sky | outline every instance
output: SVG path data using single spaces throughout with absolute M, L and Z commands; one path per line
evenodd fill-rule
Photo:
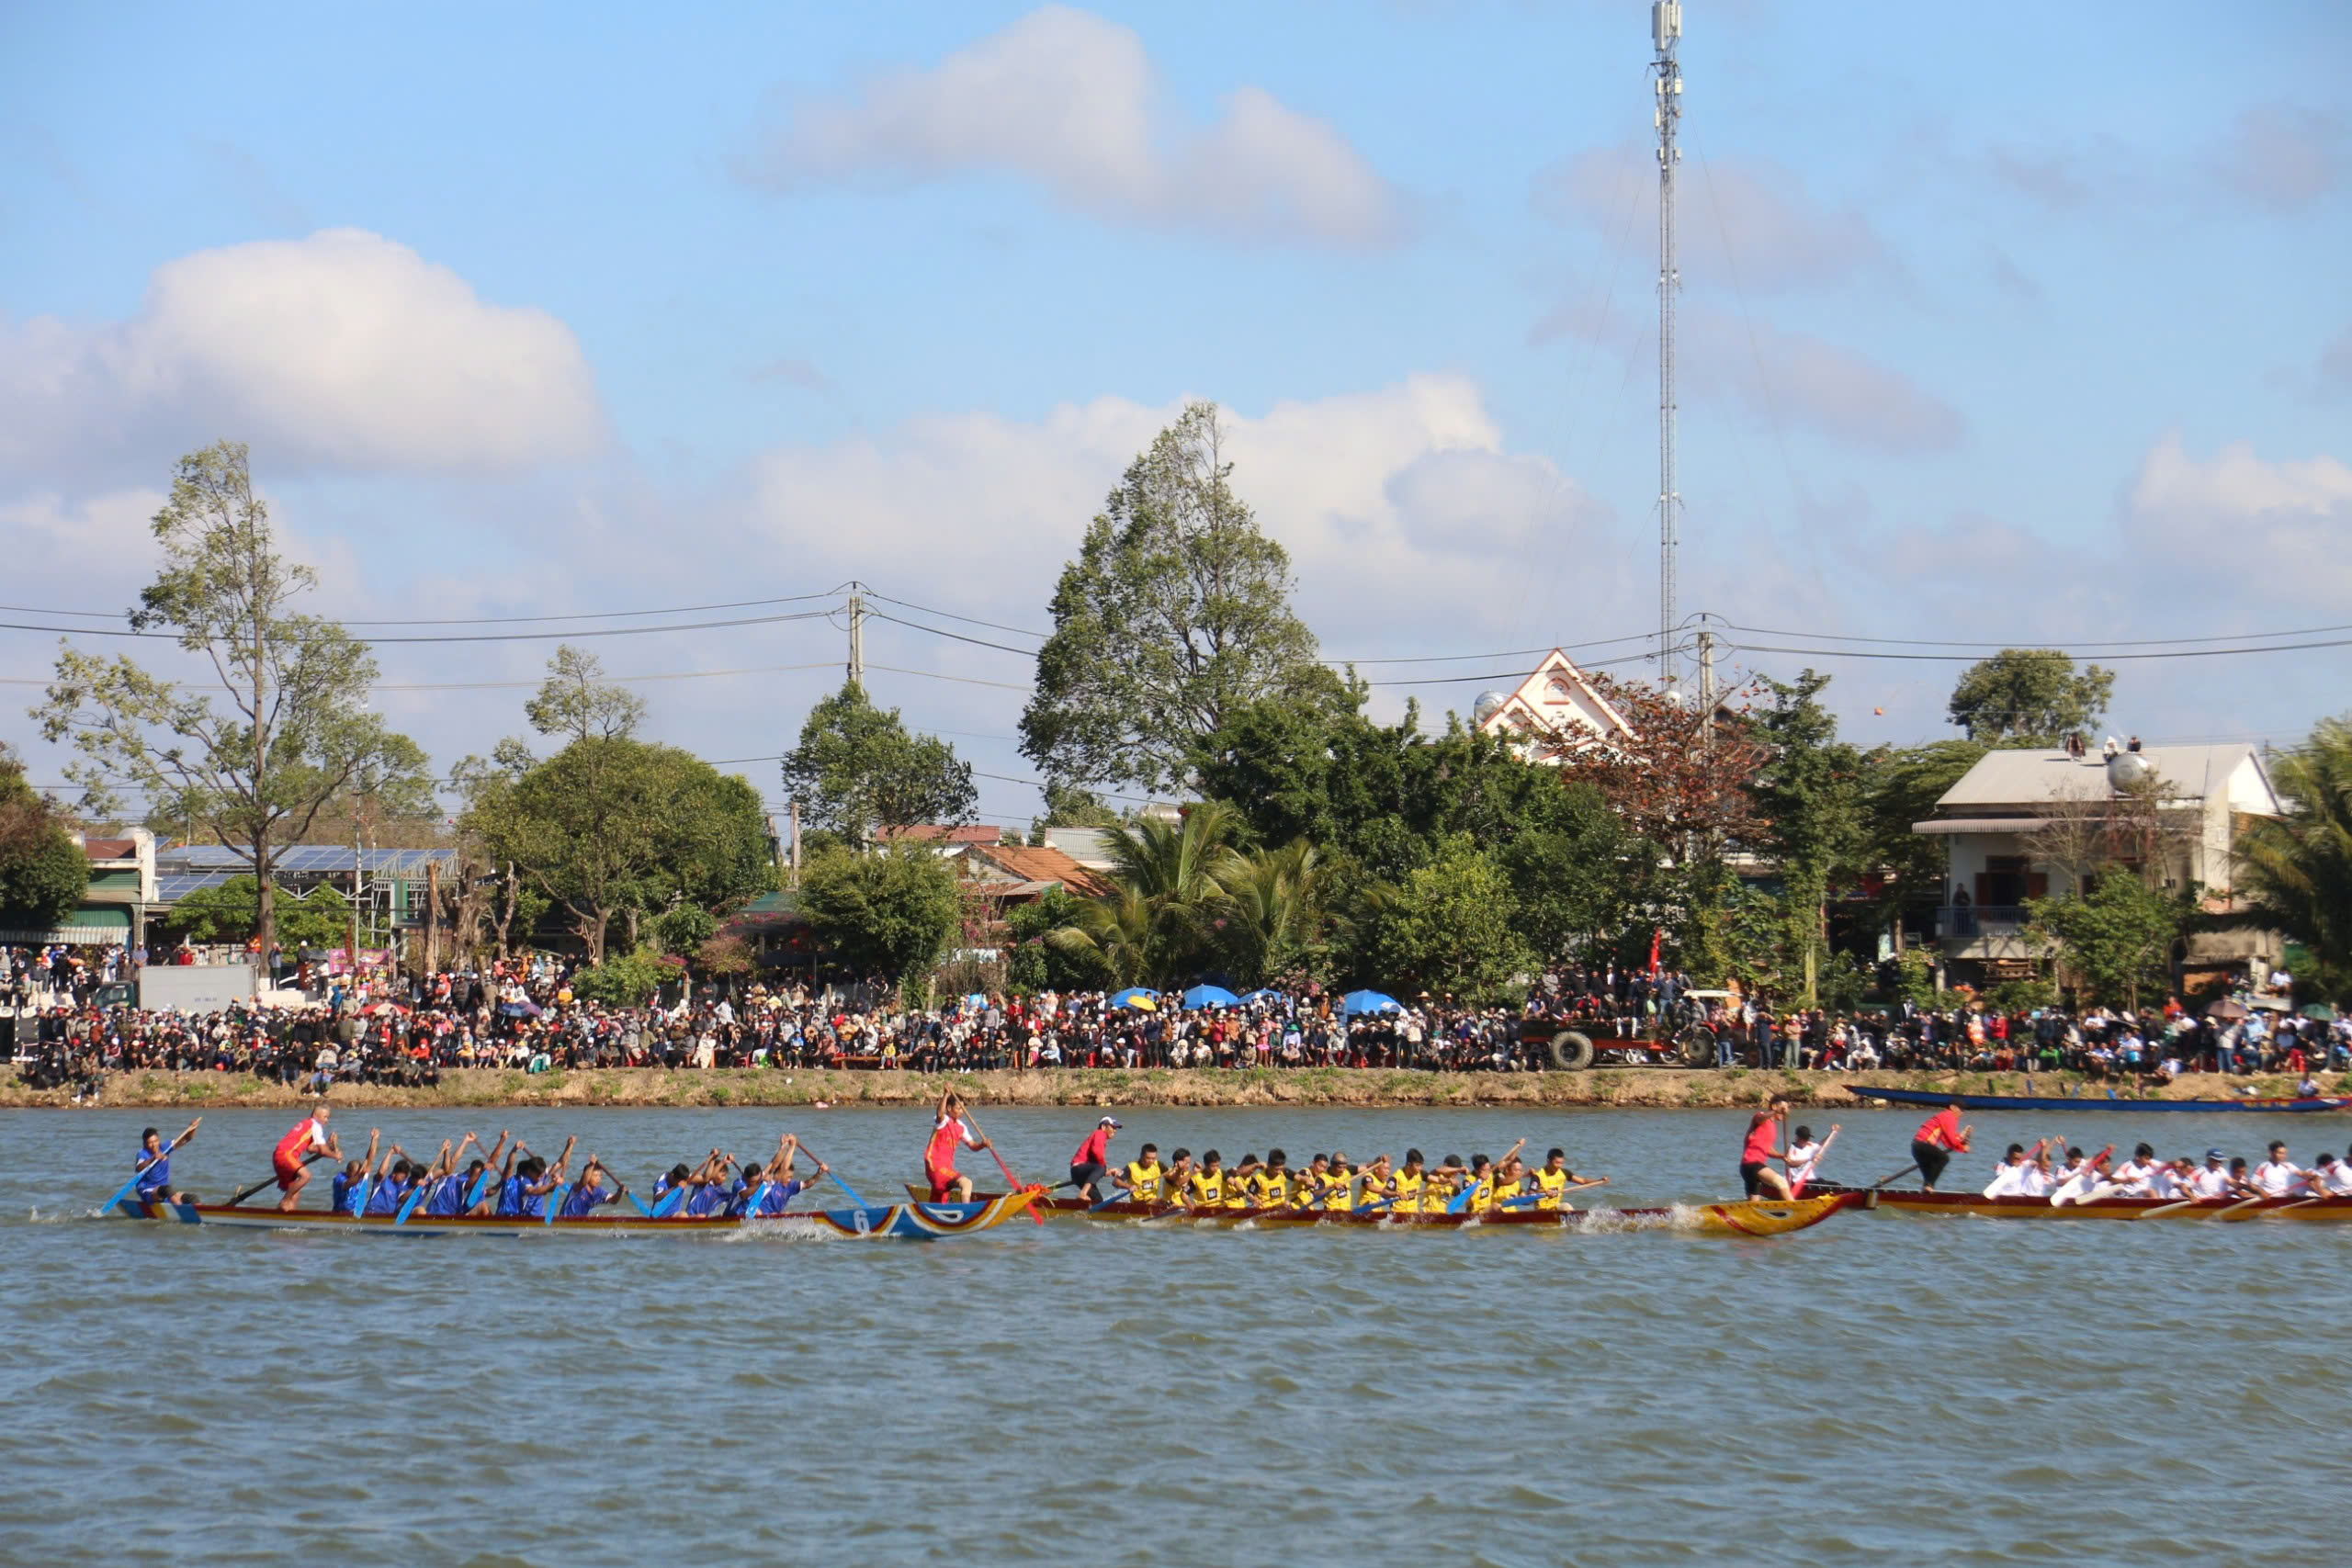
M 1193 397 L 1225 409 L 1237 488 L 1294 560 L 1299 608 L 1331 659 L 1361 660 L 1377 714 L 1464 710 L 1556 645 L 1617 675 L 1652 676 L 1658 612 L 1657 233 L 1646 4 L 806 6 L 0 6 L 0 735 L 51 784 L 66 761 L 29 721 L 59 638 L 178 669 L 169 646 L 102 637 L 155 570 L 151 518 L 184 451 L 241 439 L 288 549 L 320 573 L 316 607 L 377 639 L 379 706 L 444 767 L 507 736 L 559 636 L 591 649 L 649 699 L 648 734 L 724 761 L 780 800 L 774 759 L 843 671 L 842 583 L 867 586 L 869 690 L 974 761 L 983 820 L 1024 824 L 1039 806 L 1015 731 L 1056 576 L 1127 461 Z M 2335 3 L 1852 6 L 1688 0 L 1682 46 L 1679 612 L 1712 615 L 1727 675 L 1822 670 L 1849 739 L 1905 745 L 1951 735 L 1943 703 L 1965 661 L 2005 644 L 2067 647 L 2119 671 L 2109 728 L 2154 740 L 2291 741 L 2352 702 L 2352 645 L 2181 659 L 2178 650 L 2352 640 L 2352 10 Z

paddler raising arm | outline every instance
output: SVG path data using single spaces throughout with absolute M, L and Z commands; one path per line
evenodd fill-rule
M 970 1201 L 973 1188 L 971 1179 L 958 1172 L 954 1162 L 958 1147 L 978 1151 L 990 1146 L 987 1139 L 978 1136 L 963 1118 L 964 1101 L 953 1090 L 942 1094 L 935 1115 L 934 1128 L 924 1151 L 925 1176 L 930 1185 L 932 1201 Z
M 1914 1162 L 1921 1175 L 1923 1191 L 1932 1192 L 1954 1153 L 1969 1152 L 1972 1127 L 1961 1124 L 1962 1102 L 1955 1099 L 1924 1122 L 1915 1134 L 1911 1148 Z
M 1785 1159 L 1780 1135 L 1789 1112 L 1786 1098 L 1776 1095 L 1770 1098 L 1763 1108 L 1753 1114 L 1744 1141 L 1739 1167 L 1746 1196 L 1752 1200 L 1762 1196 L 1787 1201 L 1793 1196 L 1786 1177 L 1770 1168 L 1774 1158 Z
M 136 1195 L 141 1201 L 194 1202 L 193 1196 L 184 1191 L 174 1191 L 170 1186 L 169 1157 L 173 1151 L 194 1138 L 202 1120 L 200 1116 L 192 1121 L 184 1132 L 167 1144 L 159 1144 L 159 1130 L 152 1126 L 143 1130 L 140 1150 L 133 1163 L 137 1174 Z

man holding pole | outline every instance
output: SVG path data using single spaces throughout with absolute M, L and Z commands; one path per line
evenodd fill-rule
M 1971 1127 L 1961 1125 L 1962 1102 L 1955 1099 L 1921 1125 L 1916 1134 L 1911 1147 L 1914 1163 L 1921 1173 L 1922 1190 L 1931 1193 L 1953 1154 L 1969 1151 Z
M 1774 1160 L 1785 1158 L 1780 1136 L 1788 1113 L 1786 1098 L 1776 1095 L 1752 1115 L 1740 1158 L 1740 1171 L 1746 1194 L 1750 1199 L 1765 1197 L 1787 1201 L 1792 1196 L 1787 1178 L 1771 1167 Z
M 327 1130 L 332 1107 L 322 1102 L 314 1107 L 310 1116 L 282 1137 L 273 1150 L 273 1169 L 282 1195 L 277 1206 L 280 1212 L 294 1212 L 309 1179 L 306 1166 L 311 1158 L 322 1156 L 338 1160 L 342 1158 L 338 1139 Z
M 932 1202 L 970 1202 L 973 1187 L 970 1178 L 958 1172 L 954 1162 L 958 1147 L 978 1150 L 990 1146 L 964 1121 L 964 1106 L 960 1097 L 950 1090 L 943 1094 L 935 1115 L 934 1129 L 925 1147 L 924 1168 Z

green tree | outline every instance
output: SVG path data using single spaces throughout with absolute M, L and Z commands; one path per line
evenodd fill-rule
M 254 930 L 259 894 L 254 877 L 241 873 L 219 884 L 187 892 L 169 911 L 167 924 L 193 942 L 226 942 L 240 939 Z M 273 901 L 277 911 L 277 940 L 290 949 L 343 947 L 348 939 L 351 905 L 341 891 L 323 882 L 301 896 L 279 887 Z
M 928 846 L 901 843 L 881 852 L 862 854 L 843 849 L 829 852 L 813 859 L 802 873 L 801 903 L 813 932 L 830 944 L 843 962 L 856 968 L 886 972 L 904 985 L 936 962 L 960 924 L 963 908 L 957 879 L 946 863 Z
M 910 734 L 896 709 L 877 710 L 853 682 L 814 706 L 801 730 L 797 745 L 782 761 L 783 784 L 788 795 L 801 802 L 805 821 L 854 845 L 866 841 L 876 830 L 929 823 L 962 824 L 973 820 L 978 795 L 969 764 L 957 759 L 951 745 L 933 737 Z
M 604 681 L 601 662 L 595 654 L 561 644 L 548 664 L 548 673 L 536 695 L 526 704 L 526 717 L 537 733 L 575 740 L 625 739 L 634 735 L 645 714 L 645 701 L 624 687 Z
M 2283 818 L 2249 819 L 2237 838 L 2238 887 L 2250 897 L 2253 915 L 2306 948 L 2317 968 L 2307 976 L 2312 993 L 2342 1000 L 2352 996 L 2352 716 L 2323 719 L 2301 746 L 2272 760 L 2269 773 L 2288 812 Z
M 1251 987 L 1279 978 L 1302 976 L 1319 966 L 1316 961 L 1324 944 L 1335 880 L 1329 857 L 1303 839 L 1285 845 L 1229 857 L 1218 877 L 1222 895 L 1214 901 L 1215 944 L 1236 980 Z
M 1083 945 L 1052 941 L 1053 932 L 1078 925 L 1085 914 L 1085 902 L 1057 886 L 1036 899 L 1014 907 L 1007 912 L 1006 924 L 1012 950 L 1008 965 L 1008 978 L 1014 987 L 1033 993 L 1049 988 L 1060 991 L 1101 990 L 1117 983 L 1118 977 L 1100 955 Z
M 1057 784 L 1128 782 L 1157 792 L 1177 789 L 1192 772 L 1196 747 L 1244 703 L 1275 695 L 1344 704 L 1348 688 L 1319 661 L 1315 637 L 1290 608 L 1293 582 L 1287 552 L 1260 531 L 1250 509 L 1233 490 L 1216 405 L 1194 401 L 1135 459 L 1090 526 L 1078 558 L 1064 569 L 1052 602 L 1053 633 L 1039 651 L 1035 692 L 1021 719 L 1023 753 Z
M 1509 884 L 1501 870 L 1466 834 L 1445 840 L 1430 863 L 1413 871 L 1395 891 L 1379 916 L 1374 947 L 1381 978 L 1393 987 L 1417 987 L 1481 1002 L 1498 1000 L 1510 994 L 1513 976 L 1532 968 L 1534 961 L 1512 926 L 1514 906 Z
M 649 944 L 626 953 L 616 954 L 573 975 L 571 984 L 575 996 L 612 1007 L 641 1007 L 677 972 Z
M 259 882 L 254 931 L 266 949 L 275 939 L 275 868 L 281 847 L 300 840 L 322 808 L 368 784 L 396 815 L 420 815 L 432 801 L 425 754 L 365 707 L 378 668 L 370 650 L 335 623 L 298 612 L 295 604 L 316 586 L 315 573 L 280 555 L 265 504 L 254 494 L 245 446 L 225 442 L 182 457 L 168 501 L 153 521 L 164 564 L 130 618 L 134 629 L 171 635 L 209 676 L 179 682 L 153 674 L 125 656 L 107 659 L 62 647 L 45 701 L 32 711 L 48 740 L 70 739 L 79 757 L 67 768 L 91 817 L 119 816 L 118 786 L 141 790 L 166 820 L 187 823 L 243 857 Z
M 1080 786 L 1047 782 L 1042 789 L 1046 811 L 1031 822 L 1030 844 L 1044 845 L 1048 828 L 1105 828 L 1118 825 L 1122 818 L 1097 795 Z
M 749 784 L 677 749 L 623 739 L 575 740 L 555 756 L 512 778 L 476 775 L 476 796 L 462 823 L 492 865 L 510 864 L 566 912 L 593 964 L 602 962 L 614 923 L 625 922 L 632 948 L 642 919 L 684 903 L 710 912 L 774 887 L 774 864 L 761 803 Z
M 2067 734 L 2093 731 L 2104 715 L 2112 693 L 2115 672 L 2094 664 L 2078 672 L 2071 657 L 2058 649 L 2007 649 L 1970 667 L 1957 681 L 1947 708 L 1951 721 L 1962 727 L 1970 739 L 1992 744 L 2057 745 Z
M 1802 977 L 1801 1000 L 1809 1008 L 1818 1002 L 1818 979 L 1826 934 L 1826 905 L 1836 872 L 1850 865 L 1861 843 L 1861 758 L 1856 748 L 1838 740 L 1836 717 L 1816 700 L 1831 678 L 1806 668 L 1794 684 L 1765 680 L 1771 703 L 1756 716 L 1756 735 L 1767 744 L 1768 757 L 1749 784 L 1766 826 L 1762 837 L 1780 863 L 1789 942 Z
M 0 927 L 46 929 L 54 927 L 76 908 L 89 883 L 88 861 L 56 808 L 25 781 L 21 761 L 4 745 L 0 745 Z
M 2195 912 L 2189 893 L 2168 894 L 2149 886 L 2129 871 L 2116 870 L 2097 877 L 2087 894 L 2029 900 L 2027 934 L 2054 955 L 2062 979 L 2076 992 L 2077 1003 L 2102 1003 L 2138 1009 L 2144 995 L 2160 995 L 2167 988 L 2172 951 Z
M 1914 748 L 1873 750 L 1861 757 L 1860 841 L 1856 857 L 1860 869 L 1883 874 L 1890 915 L 1901 905 L 1939 903 L 1948 867 L 1948 849 L 1941 836 L 1915 833 L 1912 826 L 1931 817 L 1939 801 L 1989 749 L 1983 742 L 1946 739 Z

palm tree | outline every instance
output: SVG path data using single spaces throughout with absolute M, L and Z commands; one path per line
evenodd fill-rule
M 2250 895 L 2262 919 L 2308 949 L 2318 966 L 2317 984 L 2340 999 L 2352 983 L 2352 716 L 2321 720 L 2305 744 L 2274 761 L 2271 778 L 2290 810 L 2284 818 L 2254 819 L 2240 834 L 2236 850 L 2241 887 Z
M 1107 831 L 1107 849 L 1121 897 L 1136 898 L 1150 916 L 1141 976 L 1154 984 L 1186 977 L 1209 946 L 1225 892 L 1220 879 L 1233 858 L 1233 842 L 1241 829 L 1238 813 L 1226 802 L 1212 800 L 1194 804 L 1176 821 L 1148 818 Z
M 1084 902 L 1072 922 L 1046 932 L 1042 940 L 1062 953 L 1097 955 L 1107 967 L 1118 987 L 1136 985 L 1152 972 L 1155 915 L 1151 905 L 1137 894 L 1122 889 L 1106 897 Z
M 1223 945 L 1233 960 L 1236 976 L 1260 984 L 1288 966 L 1322 935 L 1331 879 L 1331 864 L 1312 843 L 1301 839 L 1277 849 L 1231 854 L 1217 876 L 1224 894 L 1220 903 Z

